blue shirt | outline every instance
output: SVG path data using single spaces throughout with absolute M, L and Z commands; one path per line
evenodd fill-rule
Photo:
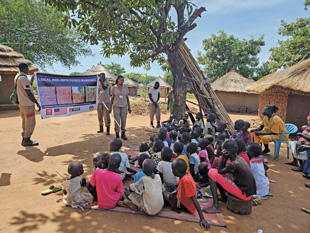
M 134 179 L 134 183 L 135 183 L 143 177 L 147 175 L 142 171 L 144 170 L 140 169 L 138 173 L 135 174 Z

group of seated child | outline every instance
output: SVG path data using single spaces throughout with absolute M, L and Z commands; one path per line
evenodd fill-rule
M 228 193 L 244 200 L 249 200 L 253 197 L 261 199 L 269 193 L 269 181 L 266 175 L 267 166 L 261 156 L 261 146 L 254 142 L 248 130 L 250 124 L 241 120 L 236 121 L 235 126 L 236 132 L 227 140 L 226 135 L 226 124 L 218 121 L 215 111 L 211 111 L 206 114 L 207 123 L 204 125 L 201 112 L 196 115 L 196 121 L 191 129 L 188 119 L 188 115 L 184 115 L 181 121 L 177 121 L 176 117 L 172 114 L 169 119 L 163 123 L 157 134 L 152 134 L 148 143 L 140 143 L 140 153 L 135 159 L 121 152 L 122 141 L 114 138 L 110 143 L 110 153 L 97 152 L 93 157 L 94 171 L 88 182 L 80 178 L 74 184 L 83 192 L 75 192 L 74 204 L 80 203 L 84 204 L 93 202 L 89 198 L 81 201 L 85 197 L 81 194 L 88 190 L 100 208 L 109 209 L 117 206 L 128 207 L 135 211 L 142 211 L 150 215 L 155 215 L 160 212 L 164 205 L 169 205 L 177 212 L 185 211 L 193 214 L 198 213 L 200 217 L 200 223 L 206 230 L 210 228 L 201 211 L 212 213 L 221 211 L 218 201 L 217 187 L 221 195 L 221 201 L 225 201 Z M 197 198 L 201 188 L 210 185 L 213 201 L 213 207 L 201 210 Z M 83 174 L 83 166 L 79 163 L 69 164 L 68 172 L 71 176 L 70 181 Z M 133 183 L 126 187 L 122 184 L 125 179 L 131 179 L 133 175 Z M 129 165 L 134 164 L 141 169 L 138 172 Z

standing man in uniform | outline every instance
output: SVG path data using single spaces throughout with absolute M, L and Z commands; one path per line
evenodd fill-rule
M 155 82 L 154 87 L 152 87 L 150 88 L 148 93 L 150 101 L 149 102 L 150 117 L 150 121 L 151 127 L 155 128 L 154 127 L 153 122 L 154 116 L 156 113 L 157 126 L 155 127 L 160 128 L 160 110 L 158 102 L 160 98 L 160 95 L 159 82 Z
M 99 123 L 99 127 L 100 127 L 99 131 L 97 131 L 97 133 L 101 133 L 104 132 L 103 129 L 103 117 L 105 122 L 106 128 L 106 135 L 110 135 L 110 125 L 111 121 L 110 120 L 110 116 L 109 111 L 105 108 L 108 107 L 109 109 L 110 103 L 110 87 L 108 81 L 107 81 L 104 73 L 100 73 L 99 75 L 99 79 L 98 98 L 98 102 L 97 111 Z M 106 107 L 103 105 L 103 101 L 105 103 Z
M 18 97 L 20 113 L 21 113 L 23 133 L 22 131 L 22 141 L 21 145 L 25 147 L 30 146 L 35 146 L 39 145 L 39 143 L 30 139 L 35 127 L 35 103 L 38 108 L 40 112 L 41 108 L 34 95 L 32 84 L 34 77 L 33 75 L 30 82 L 27 77 L 29 70 L 28 64 L 24 62 L 19 63 L 19 68 L 20 72 L 15 76 L 14 81 L 14 85 L 16 85 L 16 89 Z

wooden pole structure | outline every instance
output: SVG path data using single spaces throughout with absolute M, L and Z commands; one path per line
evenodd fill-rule
M 213 109 L 216 111 L 218 119 L 223 122 L 227 123 L 227 128 L 230 133 L 234 133 L 234 126 L 226 110 L 212 89 L 208 79 L 205 78 L 196 61 L 192 55 L 189 49 L 183 41 L 180 45 L 178 53 L 185 66 L 184 74 L 195 96 L 199 103 L 199 107 L 206 113 L 211 109 Z

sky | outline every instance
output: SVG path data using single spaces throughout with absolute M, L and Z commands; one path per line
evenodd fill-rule
M 292 22 L 299 18 L 309 17 L 310 10 L 304 10 L 304 4 L 305 0 L 193 0 L 194 4 L 198 7 L 205 7 L 207 11 L 201 14 L 202 17 L 196 19 L 197 27 L 184 37 L 187 38 L 186 45 L 190 48 L 193 55 L 196 59 L 198 50 L 202 51 L 202 40 L 209 38 L 211 34 L 216 34 L 219 30 L 223 30 L 226 34 L 235 36 L 240 39 L 250 39 L 252 35 L 256 39 L 264 34 L 265 45 L 262 49 L 261 53 L 258 55 L 261 63 L 267 61 L 270 55 L 269 48 L 277 46 L 277 41 L 284 38 L 277 34 L 282 19 L 288 22 Z M 127 73 L 133 72 L 142 73 L 147 72 L 141 67 L 136 68 L 130 66 L 130 60 L 129 56 L 120 57 L 116 56 L 112 56 L 106 59 L 100 52 L 100 46 L 90 46 L 94 56 L 82 57 L 77 57 L 81 64 L 69 69 L 57 63 L 52 67 L 48 67 L 45 72 L 67 75 L 72 72 L 83 72 L 100 62 L 103 64 L 111 64 L 111 62 L 117 63 L 124 67 Z M 147 73 L 148 75 L 159 76 L 163 77 L 164 73 L 161 69 L 157 62 L 151 63 L 151 69 Z

